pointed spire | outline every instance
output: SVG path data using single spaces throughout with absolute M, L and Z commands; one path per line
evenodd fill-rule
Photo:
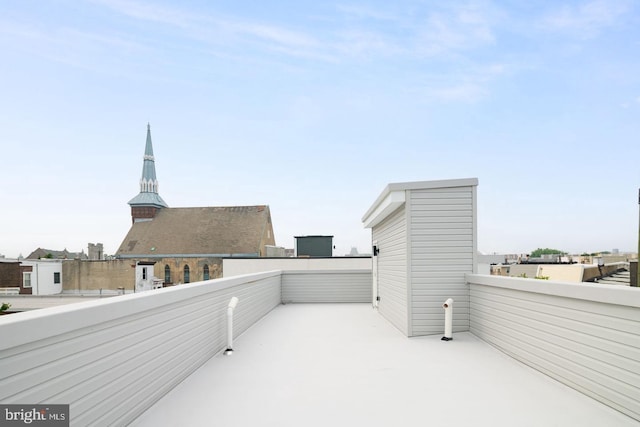
M 150 124 L 148 124 L 144 157 L 143 158 L 143 168 L 141 184 L 141 191 L 143 191 L 142 186 L 142 182 L 145 181 L 149 183 L 155 182 L 157 188 L 157 181 L 155 169 L 155 159 L 153 154 L 153 150 L 151 137 L 150 130 Z
M 132 206 L 145 206 L 161 208 L 168 206 L 158 194 L 158 181 L 156 176 L 155 163 L 155 159 L 153 153 L 152 141 L 150 131 L 150 125 L 148 122 L 144 157 L 143 158 L 143 166 L 142 175 L 140 181 L 140 193 L 127 203 Z

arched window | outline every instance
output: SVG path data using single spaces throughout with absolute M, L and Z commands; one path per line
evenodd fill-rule
M 210 279 L 209 266 L 206 264 L 205 263 L 203 270 L 203 280 L 208 280 Z
M 185 265 L 184 268 L 184 283 L 190 283 L 190 270 L 188 265 Z
M 165 265 L 164 270 L 164 283 L 167 284 L 171 283 L 171 270 L 169 266 L 167 265 Z

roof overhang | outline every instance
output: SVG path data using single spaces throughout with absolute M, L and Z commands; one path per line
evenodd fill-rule
M 365 228 L 371 228 L 379 223 L 405 203 L 406 199 L 405 191 L 390 191 L 383 199 L 372 206 L 373 210 L 369 210 L 362 219 Z
M 406 191 L 411 190 L 416 190 L 446 188 L 459 187 L 478 186 L 478 178 L 468 178 L 466 179 L 423 181 L 396 183 L 392 183 L 387 186 L 365 214 L 362 219 L 363 224 L 365 228 L 371 228 L 382 221 L 406 202 Z

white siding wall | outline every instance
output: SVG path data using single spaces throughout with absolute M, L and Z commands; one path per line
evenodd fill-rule
M 380 299 L 378 309 L 380 313 L 404 334 L 408 335 L 407 261 L 407 241 L 406 210 L 404 205 L 372 229 L 372 240 L 377 242 L 380 251 L 377 257 L 378 263 L 378 286 Z
M 239 297 L 234 319 L 234 334 L 239 335 L 281 302 L 281 272 L 271 272 L 191 284 L 106 299 L 15 314 L 0 317 L 0 401 L 4 403 L 70 403 L 71 426 L 126 425 L 211 357 L 226 347 L 226 307 L 231 296 Z
M 282 303 L 324 303 L 328 302 L 335 303 L 347 302 L 354 303 L 370 303 L 372 298 L 371 276 L 371 269 L 363 270 L 321 271 L 284 271 L 282 277 Z
M 556 379 L 640 421 L 640 293 L 636 289 L 589 284 L 575 284 L 537 280 L 476 275 L 469 275 L 471 306 L 471 332 L 517 359 Z
M 277 270 L 284 270 L 282 271 L 294 270 L 298 271 L 305 270 L 342 270 L 371 269 L 371 257 L 335 257 L 333 258 L 227 258 L 222 260 L 223 264 L 223 273 L 224 277 L 228 277 L 245 274 Z
M 473 273 L 475 246 L 474 208 L 475 186 L 461 187 L 411 190 L 406 207 L 410 210 L 410 231 L 411 321 L 410 336 L 442 333 L 444 329 L 444 314 L 442 303 L 448 298 L 454 298 L 453 319 L 453 332 L 469 330 L 469 295 L 464 273 Z

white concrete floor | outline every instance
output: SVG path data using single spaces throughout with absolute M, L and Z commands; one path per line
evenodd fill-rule
M 139 427 L 178 426 L 507 426 L 639 426 L 638 422 L 518 362 L 469 333 L 457 333 L 451 342 L 440 341 L 441 335 L 407 339 L 367 304 L 292 304 L 278 307 L 235 341 L 233 355 L 214 357 L 159 401 L 132 424 Z

